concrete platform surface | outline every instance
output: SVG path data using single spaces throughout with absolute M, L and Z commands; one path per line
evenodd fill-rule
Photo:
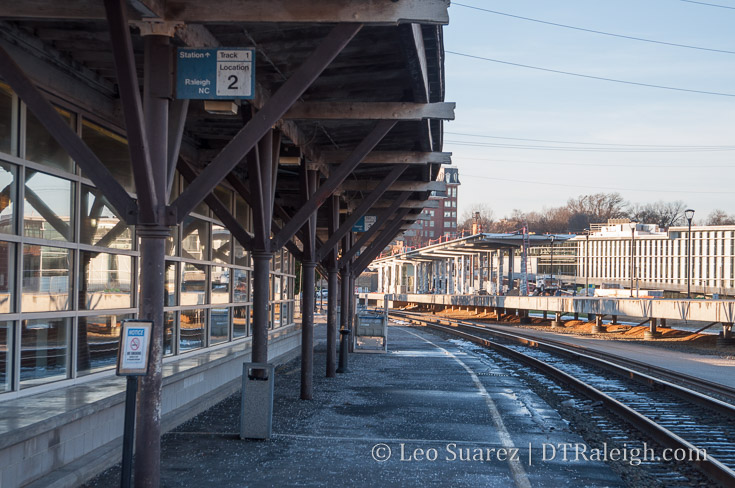
M 324 378 L 324 344 L 318 346 L 315 358 L 314 400 L 299 401 L 299 358 L 277 369 L 273 437 L 270 441 L 238 440 L 240 398 L 235 395 L 164 436 L 162 459 L 162 486 L 213 486 L 219 488 L 253 486 L 352 486 L 581 487 L 624 486 L 620 479 L 603 463 L 562 457 L 559 451 L 552 459 L 550 446 L 584 441 L 571 431 L 561 417 L 509 371 L 483 354 L 416 328 L 390 327 L 388 354 L 350 354 L 350 371 L 335 378 Z M 94 487 L 118 486 L 119 470 L 110 470 L 87 486 Z
M 597 338 L 534 329 L 492 324 L 492 327 L 512 333 L 516 332 L 532 335 L 541 339 L 546 338 L 565 342 L 615 355 L 620 357 L 638 361 L 723 385 L 735 388 L 735 376 L 733 372 L 735 361 L 715 354 L 710 355 L 685 352 L 667 348 L 664 341 L 657 345 L 650 345 L 636 341 L 596 339 Z

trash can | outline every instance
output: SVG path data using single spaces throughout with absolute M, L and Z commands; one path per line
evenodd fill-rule
M 272 428 L 273 398 L 274 392 L 274 366 L 266 363 L 243 363 L 240 433 L 240 439 L 270 439 Z

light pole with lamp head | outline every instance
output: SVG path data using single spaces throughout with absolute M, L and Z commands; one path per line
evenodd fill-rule
M 635 273 L 635 231 L 637 227 L 638 220 L 634 219 L 629 222 L 631 231 L 631 235 L 630 270 L 630 297 L 633 298 L 634 277 Z
M 691 231 L 692 221 L 695 211 L 696 210 L 691 209 L 687 209 L 684 213 L 686 218 L 688 222 L 688 233 L 687 237 L 688 241 L 687 250 L 687 298 L 691 300 L 691 256 L 692 252 L 691 245 L 692 247 Z
M 552 235 L 550 237 L 550 277 L 551 275 L 550 282 L 550 286 L 554 287 L 553 278 L 554 278 L 553 273 L 554 272 L 553 267 L 553 248 L 555 237 L 556 236 Z
M 585 229 L 586 233 L 586 237 L 585 264 L 585 297 L 587 297 L 589 292 L 589 242 L 590 228 Z

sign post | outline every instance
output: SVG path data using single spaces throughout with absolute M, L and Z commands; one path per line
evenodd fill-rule
M 136 400 L 138 381 L 137 376 L 143 376 L 147 373 L 153 322 L 145 320 L 125 320 L 122 324 L 118 355 L 117 370 L 117 376 L 127 376 L 122 462 L 121 481 L 121 487 L 127 488 L 131 486 Z

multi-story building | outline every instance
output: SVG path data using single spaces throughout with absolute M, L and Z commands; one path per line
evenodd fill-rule
M 656 225 L 631 222 L 614 221 L 606 225 L 594 226 L 589 235 L 580 235 L 554 247 L 554 260 L 553 273 L 567 280 L 596 285 L 618 285 L 625 287 L 633 286 L 647 289 L 686 292 L 688 288 L 694 293 L 716 293 L 730 295 L 735 292 L 735 226 L 692 226 L 690 236 L 687 226 L 672 227 L 665 231 L 659 229 Z M 548 274 L 552 273 L 549 247 L 533 249 L 538 256 L 538 274 Z
M 430 199 L 438 202 L 438 207 L 424 209 L 422 213 L 424 220 L 418 220 L 414 235 L 408 242 L 409 247 L 423 247 L 432 241 L 436 242 L 442 236 L 454 236 L 457 231 L 457 209 L 459 180 L 457 167 L 447 166 L 440 169 L 437 181 L 444 181 L 447 185 L 446 192 L 432 192 Z

